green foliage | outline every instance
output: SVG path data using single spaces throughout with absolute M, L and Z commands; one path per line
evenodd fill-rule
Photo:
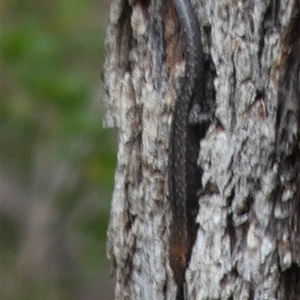
M 97 1 L 67 0 L 62 1 L 11 1 L 4 6 L 5 19 L 3 28 L 3 53 L 5 79 L 4 86 L 3 121 L 9 122 L 9 126 L 23 133 L 25 143 L 28 136 L 35 135 L 34 139 L 37 143 L 40 138 L 52 139 L 58 144 L 57 159 L 70 160 L 75 164 L 82 164 L 81 168 L 92 183 L 110 185 L 114 167 L 115 153 L 115 145 L 112 138 L 103 130 L 101 120 L 102 111 L 100 105 L 100 74 L 103 57 L 103 46 L 104 30 L 97 21 L 101 16 L 95 14 L 94 10 L 97 5 Z M 74 139 L 81 140 L 88 145 L 90 151 L 86 154 L 77 152 L 68 147 L 73 144 Z M 34 143 L 30 137 L 29 142 L 33 148 Z M 38 131 L 42 136 L 36 135 Z M 98 97 L 96 101 L 92 98 Z

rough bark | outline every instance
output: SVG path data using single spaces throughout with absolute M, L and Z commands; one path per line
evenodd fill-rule
M 229 1 L 193 0 L 193 4 L 199 19 L 207 64 L 206 95 L 215 102 L 215 116 L 206 136 L 202 139 L 198 162 L 203 171 L 201 192 L 199 196 L 198 231 L 189 266 L 186 271 L 186 283 L 189 299 L 298 299 L 300 292 L 300 111 L 300 5 L 298 0 L 267 0 Z M 177 18 L 172 1 L 135 1 L 113 0 L 106 42 L 106 60 L 104 68 L 107 112 L 105 123 L 108 127 L 117 126 L 119 130 L 118 159 L 108 235 L 108 256 L 113 262 L 116 279 L 116 299 L 175 299 L 176 287 L 169 265 L 168 253 L 169 227 L 171 216 L 168 200 L 167 171 L 169 138 L 173 107 L 176 100 L 174 80 L 183 69 L 182 49 L 183 45 Z

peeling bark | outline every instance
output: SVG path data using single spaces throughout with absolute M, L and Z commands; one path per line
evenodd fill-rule
M 203 170 L 198 217 L 199 229 L 186 276 L 188 299 L 298 299 L 300 292 L 300 137 L 300 5 L 298 0 L 269 0 L 227 1 L 193 0 L 193 4 L 199 18 L 206 57 L 206 94 L 215 104 L 215 118 L 201 144 L 199 156 L 199 165 Z M 168 259 L 169 227 L 171 217 L 168 199 L 167 174 L 168 145 L 173 108 L 176 99 L 174 81 L 184 68 L 182 37 L 172 2 L 152 1 L 133 1 L 113 0 L 106 42 L 106 60 L 104 68 L 107 113 L 105 123 L 109 127 L 116 126 L 119 130 L 118 159 L 108 235 L 108 256 L 113 262 L 116 279 L 116 299 L 175 299 L 176 289 Z

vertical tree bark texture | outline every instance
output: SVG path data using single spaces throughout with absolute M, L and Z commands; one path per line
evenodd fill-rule
M 300 0 L 193 0 L 192 3 L 199 18 L 206 61 L 206 94 L 215 105 L 213 122 L 201 144 L 198 162 L 203 171 L 202 189 L 199 193 L 198 231 L 189 266 L 186 271 L 186 285 L 189 299 L 300 299 L 300 64 Z M 106 42 L 106 60 L 104 68 L 107 113 L 105 123 L 109 127 L 115 126 L 119 128 L 118 162 L 115 177 L 115 185 L 111 207 L 111 216 L 108 234 L 108 254 L 113 263 L 116 277 L 116 299 L 176 299 L 176 288 L 168 258 L 169 228 L 171 217 L 167 181 L 168 150 L 173 109 L 176 98 L 174 81 L 184 70 L 182 35 L 172 0 L 135 1 L 113 0 Z

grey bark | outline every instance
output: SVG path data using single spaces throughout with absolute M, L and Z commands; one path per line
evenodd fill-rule
M 215 106 L 214 120 L 201 144 L 199 164 L 203 170 L 202 189 L 199 195 L 198 233 L 186 275 L 188 299 L 300 299 L 300 134 L 300 5 L 298 0 L 286 0 L 270 1 L 266 0 L 230 1 L 194 0 L 193 4 L 197 13 L 202 31 L 202 40 L 208 63 L 207 74 L 207 95 L 214 98 Z M 184 68 L 182 57 L 182 42 L 176 14 L 172 2 L 153 1 L 133 1 L 113 0 L 106 42 L 106 59 L 104 69 L 107 113 L 105 123 L 109 127 L 116 126 L 119 130 L 118 159 L 108 235 L 108 255 L 113 263 L 116 279 L 115 299 L 175 299 L 176 289 L 168 259 L 168 240 L 171 217 L 168 200 L 167 171 L 168 147 L 173 104 L 176 100 L 174 80 Z

